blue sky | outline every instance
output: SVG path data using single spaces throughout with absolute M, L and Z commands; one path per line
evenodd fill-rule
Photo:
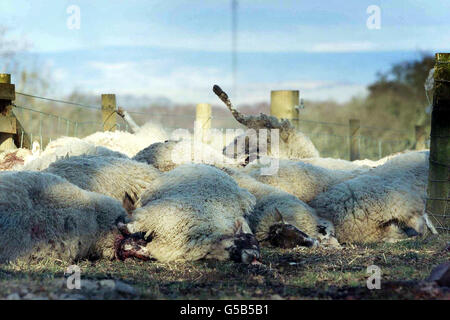
M 212 84 L 216 83 L 231 89 L 231 0 L 198 1 L 194 0 L 147 1 L 129 0 L 39 0 L 3 0 L 0 4 L 0 17 L 3 25 L 12 29 L 9 36 L 23 38 L 32 44 L 31 51 L 41 62 L 52 70 L 54 80 L 61 96 L 75 88 L 93 93 L 109 92 L 154 97 L 166 97 L 176 102 L 217 102 L 211 91 Z M 430 53 L 450 50 L 450 1 L 426 0 L 370 0 L 290 1 L 238 0 L 238 90 L 233 95 L 237 103 L 268 101 L 271 89 L 300 89 L 302 97 L 316 100 L 333 99 L 344 101 L 355 95 L 363 95 L 367 84 L 374 80 L 377 71 L 388 69 L 392 63 L 419 57 L 420 50 Z M 378 5 L 381 10 L 381 29 L 369 30 L 365 22 L 370 15 L 365 11 L 369 5 Z M 69 15 L 66 11 L 71 4 L 80 7 L 80 30 L 70 30 L 66 24 Z

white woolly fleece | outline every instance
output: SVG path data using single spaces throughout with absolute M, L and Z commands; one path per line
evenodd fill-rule
M 92 257 L 101 257 L 114 258 L 113 243 L 113 235 L 116 230 L 116 222 L 121 221 L 126 222 L 126 213 L 119 202 L 111 198 L 91 192 L 85 191 L 57 176 L 49 173 L 20 171 L 18 172 L 0 172 L 0 235 L 0 263 L 17 260 L 24 261 L 52 259 L 58 259 L 69 262 L 74 260 Z
M 252 210 L 256 199 L 247 191 L 239 187 L 230 176 L 212 166 L 197 164 L 182 165 L 171 171 L 165 173 L 155 179 L 141 197 L 139 204 L 140 208 L 136 209 L 132 216 L 133 222 L 128 225 L 128 229 L 132 232 L 144 232 L 153 240 L 146 245 L 150 255 L 160 261 L 191 261 L 212 258 L 224 260 L 230 257 L 224 246 L 224 239 L 230 239 L 233 235 L 233 227 L 236 220 L 242 222 L 244 232 L 252 233 L 245 219 Z
M 168 135 L 162 127 L 153 123 L 146 123 L 134 134 L 125 131 L 103 132 L 97 132 L 83 139 L 85 141 L 93 144 L 96 146 L 101 146 L 119 152 L 126 154 L 130 158 L 134 156 L 143 149 L 154 143 L 164 141 L 168 139 Z
M 98 147 L 81 139 L 73 137 L 62 137 L 49 143 L 45 149 L 40 155 L 40 156 L 25 164 L 22 170 L 27 171 L 40 171 L 45 169 L 52 163 L 60 159 L 72 156 L 87 155 L 91 155 L 112 156 L 116 157 L 127 158 L 127 156 L 119 152 L 115 152 L 104 147 Z
M 409 226 L 422 233 L 426 232 L 424 218 L 422 214 L 424 209 L 428 171 L 428 152 L 421 151 L 401 154 L 392 158 L 385 163 L 362 175 L 335 185 L 325 192 L 317 196 L 310 204 L 317 212 L 321 216 L 331 220 L 335 224 L 337 238 L 341 242 L 356 242 L 389 241 L 406 238 L 406 234 L 401 230 L 401 226 Z M 391 224 L 392 220 L 397 223 Z
M 155 143 L 137 153 L 133 158 L 133 160 L 150 164 L 162 171 L 169 171 L 182 164 L 193 163 L 200 163 L 214 165 L 226 165 L 238 167 L 245 161 L 238 161 L 226 157 L 226 156 L 207 145 L 197 141 L 195 143 L 192 141 L 183 139 L 178 141 L 170 140 L 168 141 Z
M 301 200 L 307 203 L 319 194 L 325 191 L 333 185 L 345 180 L 353 178 L 366 171 L 365 169 L 349 170 L 336 170 L 328 169 L 300 161 L 284 160 L 279 160 L 279 167 L 277 172 L 272 175 L 261 175 L 261 170 L 262 165 L 257 161 L 252 162 L 241 171 L 248 174 L 259 181 L 289 193 L 295 196 Z
M 126 158 L 121 158 L 101 156 L 77 156 L 57 161 L 52 164 L 44 171 L 58 175 L 81 188 L 85 190 L 96 192 L 112 197 L 123 202 L 127 193 L 133 202 L 136 202 L 143 191 L 151 182 L 161 174 L 158 170 L 149 165 L 131 160 Z
M 246 189 L 256 197 L 256 204 L 252 213 L 248 218 L 249 224 L 252 231 L 259 241 L 267 238 L 270 226 L 279 222 L 277 216 L 276 209 L 280 212 L 285 222 L 293 225 L 313 238 L 318 238 L 318 225 L 321 224 L 313 209 L 293 195 L 258 181 L 246 174 L 239 171 L 228 168 L 222 169 L 231 176 L 237 183 L 240 187 Z M 334 230 L 329 230 L 329 233 L 334 233 Z M 329 227 L 332 224 L 328 223 Z

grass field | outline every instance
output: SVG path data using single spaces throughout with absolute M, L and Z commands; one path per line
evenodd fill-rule
M 178 263 L 167 264 L 129 260 L 124 262 L 116 261 L 78 262 L 81 269 L 82 289 L 67 290 L 64 274 L 67 264 L 57 262 L 35 265 L 9 265 L 0 267 L 0 297 L 55 299 L 63 298 L 78 299 L 251 299 L 410 299 L 418 298 L 437 299 L 450 299 L 450 289 L 419 285 L 429 274 L 433 267 L 450 259 L 449 243 L 447 239 L 439 238 L 418 239 L 391 244 L 365 244 L 346 246 L 342 250 L 298 248 L 289 250 L 270 248 L 262 248 L 262 266 L 249 266 L 225 262 L 209 261 L 182 264 Z M 366 286 L 367 273 L 366 268 L 370 265 L 376 265 L 382 269 L 381 290 L 369 290 Z M 133 290 L 107 290 L 104 279 L 118 280 L 131 286 Z

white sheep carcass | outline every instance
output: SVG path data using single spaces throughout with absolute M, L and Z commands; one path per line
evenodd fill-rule
M 72 156 L 87 155 L 113 156 L 116 157 L 127 158 L 127 156 L 121 153 L 110 150 L 104 147 L 99 147 L 75 137 L 62 137 L 49 143 L 43 152 L 39 156 L 25 164 L 21 169 L 29 171 L 40 171 L 45 169 L 52 163 L 60 159 Z
M 7 150 L 1 153 L 0 154 L 0 171 L 15 170 L 20 170 L 23 166 L 36 158 L 40 155 L 40 144 L 35 140 L 32 145 L 32 151 L 24 148 L 20 148 L 11 150 Z
M 32 152 L 30 150 L 21 148 L 20 149 L 8 150 L 1 153 L 0 154 L 0 171 L 15 170 L 17 170 L 23 166 L 28 158 L 32 156 Z
M 242 140 L 242 147 L 238 147 L 236 153 L 239 156 L 247 155 L 251 159 L 256 158 L 260 151 L 259 147 L 262 141 L 258 133 L 259 129 L 278 130 L 279 139 L 272 142 L 272 135 L 268 134 L 270 137 L 264 137 L 268 140 L 266 150 L 268 156 L 274 156 L 283 159 L 295 159 L 319 157 L 319 153 L 313 143 L 306 135 L 299 131 L 286 119 L 280 121 L 277 117 L 261 114 L 257 116 L 251 115 L 245 115 L 235 109 L 227 95 L 219 86 L 215 85 L 213 88 L 214 93 L 224 102 L 236 120 L 243 125 L 250 129 L 246 134 L 235 139 L 235 141 L 224 149 L 224 153 L 228 155 L 234 153 L 234 149 L 235 145 L 240 146 L 239 140 Z M 245 147 L 244 140 L 247 136 L 249 140 L 249 147 Z M 275 143 L 278 143 L 278 147 L 275 149 Z M 253 139 L 254 143 L 250 144 Z
M 436 232 L 424 212 L 428 171 L 428 152 L 408 152 L 393 157 L 384 164 L 377 167 L 362 175 L 335 185 L 325 192 L 318 195 L 310 204 L 316 210 L 317 214 L 332 221 L 335 227 L 337 239 L 341 242 L 357 242 L 392 241 L 418 235 L 427 231 L 427 227 Z
M 366 169 L 346 170 L 333 170 L 317 166 L 301 161 L 283 160 L 279 160 L 277 171 L 273 174 L 267 175 L 263 175 L 261 169 L 266 165 L 256 160 L 241 170 L 259 181 L 289 193 L 295 196 L 301 200 L 307 203 L 319 194 L 325 191 L 333 185 L 338 183 L 355 177 L 362 173 L 367 171 Z
M 218 152 L 210 146 L 197 141 L 192 142 L 190 139 L 182 139 L 180 140 L 167 140 L 169 141 L 155 143 L 137 153 L 132 159 L 136 161 L 147 163 L 162 171 L 169 171 L 182 164 L 193 163 L 200 163 L 214 165 L 220 165 L 227 164 L 230 166 L 238 167 L 244 164 L 244 160 L 240 161 L 228 158 L 223 154 Z
M 377 160 L 364 159 L 360 160 L 355 160 L 351 162 L 354 164 L 360 166 L 369 167 L 374 168 L 384 164 L 388 161 L 398 156 L 399 155 L 411 152 L 413 150 L 405 150 L 403 151 L 394 153 L 386 156 Z M 415 150 L 418 151 L 428 151 L 425 149 L 423 150 Z
M 91 192 L 85 191 L 57 176 L 49 173 L 35 172 L 0 172 L 0 234 L 0 263 L 15 261 L 29 262 L 50 259 L 59 259 L 65 261 L 71 261 L 88 258 L 115 258 L 115 238 L 119 233 L 116 226 L 120 222 L 126 222 L 127 216 L 125 211 L 119 202 L 111 198 Z
M 316 239 L 320 239 L 323 244 L 336 244 L 336 241 L 331 240 L 334 233 L 332 224 L 324 219 L 319 219 L 314 210 L 296 197 L 286 192 L 260 182 L 251 177 L 246 174 L 230 168 L 223 168 L 223 170 L 233 178 L 241 188 L 246 189 L 255 196 L 256 204 L 251 215 L 248 218 L 249 225 L 252 231 L 255 235 L 258 241 L 263 244 L 267 242 L 274 246 L 285 248 L 291 248 L 297 246 L 316 246 L 318 243 Z
M 120 158 L 104 156 L 75 156 L 65 159 L 61 159 L 51 164 L 45 171 L 51 173 L 55 174 L 65 179 L 79 187 L 85 190 L 100 193 L 114 198 L 124 203 L 125 208 L 130 212 L 134 209 L 134 204 L 149 184 L 161 174 L 158 170 L 149 165 L 125 158 Z
M 130 158 L 134 156 L 143 149 L 154 143 L 164 141 L 168 139 L 168 135 L 162 127 L 153 123 L 147 123 L 142 126 L 134 133 L 130 133 L 125 131 L 103 132 L 97 132 L 82 139 L 85 141 L 93 144 L 96 146 L 100 146 L 108 148 L 108 149 L 126 154 Z
M 341 159 L 329 158 L 324 158 L 319 157 L 315 158 L 311 158 L 293 159 L 290 160 L 295 160 L 307 163 L 319 167 L 332 170 L 343 170 L 348 171 L 357 170 L 361 172 L 370 170 L 374 166 L 362 162 L 358 162 L 361 160 L 355 161 L 350 161 Z
M 218 169 L 208 165 L 194 164 L 186 164 L 164 173 L 153 181 L 141 197 L 138 204 L 138 208 L 132 214 L 133 221 L 126 226 L 131 233 L 145 232 L 148 243 L 146 248 L 150 257 L 163 262 L 176 261 L 193 261 L 203 259 L 231 260 L 249 263 L 259 258 L 259 246 L 245 219 L 251 212 L 255 203 L 255 198 L 247 191 L 240 188 L 231 177 Z

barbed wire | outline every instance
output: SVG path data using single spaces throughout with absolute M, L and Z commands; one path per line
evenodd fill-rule
M 29 97 L 60 103 L 72 105 L 93 110 L 101 110 L 101 108 L 76 102 L 44 97 L 28 94 L 29 93 L 16 92 L 16 94 Z M 140 111 L 128 111 L 128 113 L 133 114 L 145 115 L 149 116 L 150 115 L 154 117 L 165 117 L 188 118 L 195 118 L 195 115 L 166 114 L 156 113 L 152 113 Z M 331 122 L 327 122 L 312 120 L 294 118 L 290 120 L 306 123 L 311 123 L 330 126 L 334 126 L 349 127 L 349 125 L 347 124 Z M 408 134 L 410 132 L 403 130 L 399 130 L 388 128 L 378 127 L 364 126 L 360 126 L 360 128 L 364 129 L 379 130 L 384 131 L 388 130 L 389 131 Z M 211 119 L 234 119 L 230 116 L 212 116 Z
M 62 100 L 44 97 L 33 95 L 25 93 L 17 92 L 16 90 L 16 94 L 20 95 L 34 98 L 43 100 L 55 102 L 65 104 L 74 105 L 80 107 L 86 108 L 94 110 L 101 110 L 101 108 L 95 106 L 83 104 L 75 102 Z
M 135 114 L 151 116 L 164 117 L 171 117 L 188 118 L 192 118 L 190 119 L 197 117 L 194 115 L 187 115 L 173 114 L 169 114 L 153 113 L 149 112 L 131 111 L 126 111 L 130 114 Z
M 77 121 L 73 121 L 64 117 L 48 113 L 34 109 L 29 107 L 18 105 L 14 103 L 11 104 L 11 105 L 16 108 L 26 110 L 33 112 L 51 117 L 58 118 L 64 121 L 72 123 L 74 123 Z
M 384 131 L 390 131 L 394 132 L 401 133 L 409 134 L 409 131 L 404 130 L 400 130 L 388 128 L 380 127 L 362 126 L 360 126 L 360 128 L 365 129 L 377 130 Z
M 38 110 L 28 106 L 13 104 L 14 108 L 25 110 L 39 114 L 39 133 L 37 134 L 42 142 L 43 138 L 42 134 L 43 122 L 42 115 L 59 119 L 56 131 L 59 134 L 61 127 L 59 122 L 66 122 L 65 127 L 65 135 L 69 137 L 72 133 L 75 138 L 79 133 L 79 127 L 86 128 L 86 126 L 91 126 L 100 129 L 104 128 L 104 120 L 102 123 L 95 121 L 75 121 L 64 117 Z M 409 139 L 396 140 L 390 139 L 378 139 L 363 135 L 359 135 L 358 140 L 361 149 L 366 149 L 370 154 L 377 153 L 380 159 L 382 155 L 382 145 L 385 144 L 384 150 L 399 151 L 400 145 L 404 148 L 410 144 Z M 128 111 L 128 113 L 148 116 L 150 118 L 166 117 L 196 120 L 196 113 L 187 115 L 181 114 L 168 114 L 139 111 Z M 84 108 L 87 108 L 101 112 L 101 108 L 70 101 L 49 98 L 18 92 L 17 94 L 44 100 L 72 105 Z M 335 126 L 349 128 L 348 124 L 332 122 L 319 121 L 295 118 L 293 120 L 299 123 L 307 123 L 328 126 Z M 345 134 L 341 135 L 332 133 L 310 132 L 306 132 L 302 128 L 302 132 L 312 137 L 327 137 L 348 140 L 349 136 Z M 387 128 L 364 126 L 359 127 L 365 129 L 380 130 L 405 133 L 408 132 Z M 235 121 L 231 115 L 225 116 L 220 115 L 218 116 L 211 116 L 207 121 L 216 120 L 222 120 Z M 129 131 L 128 123 L 121 117 L 123 124 L 117 123 L 113 127 L 121 131 L 125 125 L 125 131 Z M 169 131 L 181 128 L 173 126 L 176 122 L 171 121 L 171 123 L 163 126 Z M 371 150 L 371 144 L 377 144 L 378 152 Z M 108 116 L 117 115 L 117 109 Z M 86 134 L 86 129 L 82 129 L 82 133 Z M 185 122 L 181 127 L 187 128 Z M 31 137 L 34 135 L 31 132 Z

